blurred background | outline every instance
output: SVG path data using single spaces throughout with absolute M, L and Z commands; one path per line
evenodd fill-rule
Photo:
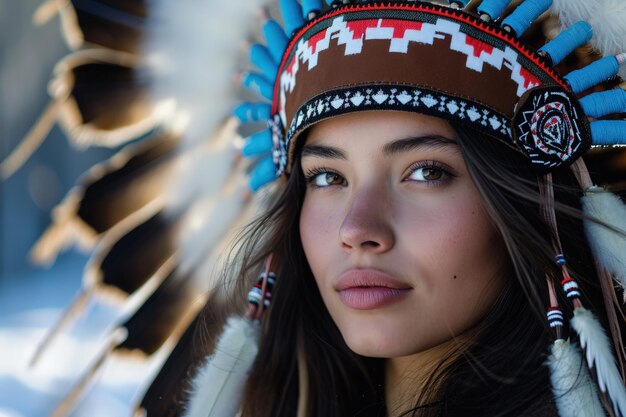
M 204 341 L 201 350 L 194 341 L 197 327 L 201 335 L 219 334 L 228 302 L 220 263 L 233 235 L 253 216 L 263 193 L 249 194 L 248 173 L 261 158 L 241 159 L 237 145 L 243 143 L 232 110 L 240 97 L 238 76 L 244 71 L 250 32 L 262 25 L 259 7 L 266 1 L 228 2 L 189 0 L 183 2 L 132 0 L 0 0 L 0 348 L 0 417 L 61 417 L 178 416 L 188 394 L 185 382 L 210 348 Z M 46 137 L 42 145 L 15 172 L 7 176 L 15 149 L 22 149 L 25 137 Z M 66 323 L 54 338 L 46 338 L 57 323 Z M 32 247 L 36 246 L 38 260 L 51 265 L 34 266 Z M 211 319 L 203 320 L 199 311 L 207 304 Z M 74 149 L 71 144 L 95 145 L 86 150 Z M 51 341 L 42 355 L 38 354 L 44 340 Z M 75 248 L 81 245 L 90 249 L 89 255 Z M 52 120 L 62 120 L 65 130 L 60 129 Z M 33 16 L 45 24 L 33 25 Z M 97 148 L 101 142 L 113 148 Z
M 97 305 L 66 334 L 53 343 L 50 350 L 35 367 L 27 366 L 36 345 L 70 302 L 81 285 L 82 274 L 87 258 L 74 249 L 62 254 L 54 265 L 48 268 L 33 265 L 29 260 L 29 251 L 44 229 L 50 224 L 52 208 L 61 201 L 79 175 L 95 163 L 113 155 L 112 149 L 93 148 L 83 151 L 73 149 L 56 125 L 44 143 L 20 170 L 9 178 L 0 181 L 0 417 L 38 417 L 48 415 L 67 392 L 98 349 L 99 338 L 117 314 L 117 310 L 106 305 Z M 32 15 L 42 0 L 0 0 L 0 160 L 5 158 L 26 134 L 50 101 L 47 88 L 55 63 L 69 51 L 62 38 L 58 17 L 40 28 L 32 25 Z M 71 416 L 121 416 L 130 414 L 133 393 L 146 375 L 145 365 L 140 363 L 111 361 L 103 368 L 101 378 Z

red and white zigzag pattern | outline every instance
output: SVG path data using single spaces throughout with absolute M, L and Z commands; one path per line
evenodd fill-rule
M 390 40 L 390 53 L 407 53 L 410 41 L 432 45 L 436 39 L 443 39 L 446 35 L 451 37 L 451 49 L 467 55 L 466 67 L 481 73 L 485 63 L 501 71 L 503 67 L 510 71 L 512 80 L 518 84 L 517 95 L 520 97 L 528 90 L 542 84 L 539 80 L 522 67 L 518 61 L 519 53 L 508 45 L 503 51 L 493 47 L 460 31 L 460 24 L 446 19 L 438 19 L 435 24 L 394 19 L 375 19 L 346 22 L 341 16 L 334 19 L 330 27 L 319 32 L 307 41 L 301 40 L 296 47 L 295 54 L 280 77 L 280 100 L 279 111 L 285 123 L 284 107 L 285 93 L 293 91 L 296 84 L 296 77 L 301 65 L 306 65 L 309 71 L 317 66 L 320 52 L 329 49 L 331 39 L 336 39 L 339 45 L 345 45 L 345 55 L 361 54 L 365 40 Z

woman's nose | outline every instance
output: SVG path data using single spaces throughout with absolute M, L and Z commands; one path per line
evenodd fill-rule
M 382 193 L 377 193 L 373 190 L 362 192 L 354 196 L 339 230 L 339 237 L 341 248 L 351 253 L 355 251 L 361 252 L 384 253 L 393 247 L 395 238 L 391 222 L 390 202 Z

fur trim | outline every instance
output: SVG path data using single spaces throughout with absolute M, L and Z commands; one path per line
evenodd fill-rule
M 617 55 L 626 52 L 626 2 L 623 0 L 602 0 L 602 7 L 598 10 L 598 14 L 595 21 L 597 22 L 593 27 L 595 35 L 592 40 L 592 45 L 604 55 Z M 626 66 L 622 65 L 620 69 L 620 77 L 626 81 Z
M 594 256 L 603 268 L 612 273 L 620 284 L 626 288 L 626 237 L 590 220 L 586 219 L 584 223 L 587 237 Z M 586 217 L 599 220 L 616 229 L 626 232 L 626 205 L 614 194 L 597 187 L 592 187 L 582 199 L 583 209 Z
M 585 351 L 587 363 L 590 368 L 595 369 L 598 385 L 601 391 L 607 394 L 613 406 L 616 416 L 626 417 L 626 388 L 618 370 L 610 348 L 610 342 L 596 317 L 588 310 L 582 307 L 575 310 L 574 315 L 571 321 L 571 326 L 575 329 L 579 336 L 581 345 Z
M 597 395 L 596 387 L 590 377 L 588 370 L 584 367 L 582 356 L 578 348 L 567 341 L 560 339 L 553 344 L 547 363 L 550 369 L 553 392 L 558 411 L 560 417 L 604 417 L 605 413 Z
M 552 10 L 559 18 L 563 27 L 568 27 L 581 20 L 589 22 L 593 28 L 594 34 L 591 43 L 595 49 L 599 51 L 604 56 L 617 55 L 626 51 L 626 16 L 626 2 L 623 0 L 554 0 Z M 626 81 L 626 66 L 622 66 L 620 70 L 620 77 Z
M 249 370 L 255 360 L 258 348 L 259 323 L 243 317 L 232 317 L 228 319 L 224 332 L 220 337 L 215 352 L 199 370 L 193 382 L 190 398 L 184 417 L 234 417 L 239 411 L 241 399 Z
M 597 10 L 601 7 L 601 0 L 553 0 L 552 11 L 558 16 L 561 23 L 564 27 L 568 27 L 581 20 L 589 21 L 591 17 L 597 14 Z

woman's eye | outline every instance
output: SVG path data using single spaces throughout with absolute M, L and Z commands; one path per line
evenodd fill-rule
M 312 185 L 316 187 L 326 187 L 336 185 L 342 185 L 345 183 L 345 179 L 340 175 L 334 172 L 328 171 L 321 171 L 323 172 L 312 173 L 307 176 L 307 182 Z
M 407 180 L 422 182 L 439 182 L 444 181 L 452 175 L 441 167 L 434 165 L 428 165 L 424 166 L 418 166 L 413 168 L 411 173 L 407 178 Z

